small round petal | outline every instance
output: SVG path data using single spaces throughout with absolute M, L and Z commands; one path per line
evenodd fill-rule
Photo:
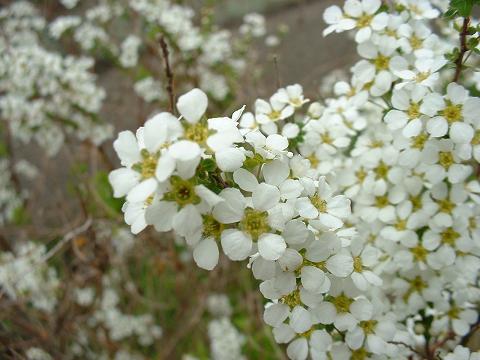
M 232 260 L 236 261 L 240 261 L 246 259 L 250 255 L 252 247 L 252 239 L 242 232 L 238 230 L 232 229 L 228 229 L 222 232 L 221 239 L 222 248 L 225 254 Z
M 473 138 L 474 134 L 474 130 L 473 129 L 469 124 L 461 122 L 455 122 L 451 125 L 450 132 L 450 137 L 452 141 L 458 144 L 465 144 L 470 143 L 470 142 Z
M 338 277 L 346 277 L 352 273 L 353 269 L 353 259 L 350 255 L 342 254 L 336 254 L 328 259 L 326 263 L 326 268 L 334 275 Z
M 325 281 L 325 275 L 322 270 L 312 266 L 304 266 L 301 270 L 301 280 L 303 287 L 307 290 L 317 294 L 321 292 L 323 288 L 323 285 Z
M 177 204 L 173 202 L 165 201 L 160 201 L 153 204 L 147 208 L 145 216 L 146 220 L 149 225 L 153 225 L 155 229 L 159 232 L 164 232 L 172 230 L 173 219 L 177 212 Z
M 288 139 L 278 134 L 273 134 L 268 136 L 266 140 L 266 147 L 274 150 L 281 151 L 285 150 L 288 146 Z
M 137 172 L 128 168 L 120 168 L 113 171 L 109 173 L 108 178 L 111 185 L 114 191 L 114 196 L 116 198 L 125 196 L 135 185 L 137 185 L 140 179 L 140 174 Z
M 159 157 L 155 174 L 156 177 L 159 182 L 163 182 L 167 180 L 171 175 L 175 169 L 175 160 L 167 153 Z
M 206 94 L 202 90 L 195 88 L 190 91 L 184 95 L 180 96 L 177 102 L 177 108 L 181 115 L 190 123 L 194 123 L 198 122 L 205 112 L 207 108 L 208 104 L 208 99 Z
M 373 314 L 373 306 L 368 300 L 359 298 L 361 299 L 359 299 L 355 300 L 350 306 L 350 311 L 355 318 L 360 321 L 370 320 L 372 318 Z
M 290 360 L 306 360 L 308 355 L 308 344 L 307 339 L 303 338 L 297 338 L 288 345 L 287 350 L 287 354 Z
M 180 140 L 169 147 L 169 153 L 174 159 L 182 161 L 187 161 L 195 159 L 201 155 L 201 150 L 198 144 L 194 142 L 186 140 Z
M 123 131 L 118 134 L 118 138 L 114 141 L 113 146 L 123 166 L 130 166 L 142 160 L 136 137 L 131 131 Z
M 228 172 L 233 172 L 241 167 L 246 158 L 245 154 L 238 148 L 233 148 L 233 147 L 218 151 L 215 155 L 218 167 L 223 171 Z
M 137 185 L 128 193 L 127 197 L 127 201 L 132 202 L 141 202 L 145 201 L 148 197 L 152 195 L 157 188 L 158 183 L 154 178 L 150 178 L 143 181 Z
M 307 331 L 311 328 L 313 324 L 311 315 L 308 310 L 301 306 L 296 305 L 292 311 L 290 317 L 290 325 L 295 332 L 299 334 L 303 333 Z
M 255 208 L 256 209 L 265 211 L 270 209 L 274 207 L 278 203 L 280 199 L 280 193 L 279 189 L 275 186 L 264 183 L 260 183 L 252 193 L 252 201 Z
M 288 305 L 281 303 L 277 303 L 269 306 L 265 309 L 263 317 L 264 321 L 269 325 L 273 327 L 279 326 L 288 316 L 290 312 L 290 309 Z
M 239 185 L 241 189 L 249 192 L 253 192 L 256 188 L 258 186 L 258 182 L 256 178 L 252 173 L 245 169 L 241 168 L 238 168 L 233 174 L 233 178 L 236 184 Z
M 196 264 L 201 268 L 208 270 L 213 270 L 218 262 L 219 256 L 219 252 L 218 247 L 215 241 L 211 238 L 206 238 L 208 239 L 203 240 L 198 243 L 194 249 L 193 254 L 193 258 Z
M 271 162 L 264 165 L 262 169 L 263 174 L 266 182 L 272 185 L 277 185 L 277 186 L 287 179 L 290 173 L 290 170 L 288 165 L 285 161 L 275 160 Z
M 258 241 L 258 250 L 260 254 L 264 259 L 269 260 L 278 260 L 282 256 L 286 249 L 286 245 L 285 241 L 282 236 L 275 234 L 268 233 L 261 235 Z

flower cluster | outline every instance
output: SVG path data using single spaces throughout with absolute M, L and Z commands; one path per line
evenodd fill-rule
M 360 61 L 351 67 L 351 80 L 335 82 L 330 99 L 310 103 L 305 114 L 299 114 L 307 101 L 299 84 L 280 89 L 268 100 L 257 99 L 253 112 L 236 111 L 231 117 L 207 118 L 207 96 L 197 88 L 179 97 L 177 107 L 180 116 L 162 112 L 149 120 L 136 133 L 121 132 L 114 145 L 124 167 L 110 173 L 110 180 L 117 197 L 126 196 L 125 219 L 135 233 L 152 224 L 157 231 L 174 231 L 192 247 L 194 260 L 200 267 L 210 270 L 219 262 L 219 244 L 227 257 L 235 261 L 248 259 L 254 277 L 260 281 L 260 291 L 268 301 L 263 317 L 272 328 L 276 341 L 287 344 L 287 355 L 292 359 L 382 359 L 433 358 L 440 354 L 448 358 L 469 358 L 470 352 L 460 346 L 478 322 L 479 233 L 478 229 L 480 185 L 478 181 L 480 99 L 461 84 L 464 56 L 457 48 L 458 32 L 449 20 L 439 20 L 446 32 L 435 35 L 430 22 L 448 8 L 447 1 L 400 1 L 392 8 L 378 0 L 347 0 L 343 8 L 334 5 L 325 11 L 326 33 L 354 30 Z M 461 38 L 475 34 L 475 27 L 469 28 L 470 18 L 464 17 Z M 447 66 L 450 58 L 456 69 Z M 471 65 L 479 61 L 472 56 Z
M 213 98 L 217 101 L 225 101 L 236 89 L 233 80 L 245 71 L 247 63 L 252 56 L 248 54 L 248 46 L 253 40 L 267 36 L 264 16 L 256 13 L 247 14 L 236 35 L 215 25 L 210 11 L 206 11 L 198 20 L 195 10 L 186 4 L 179 4 L 173 1 L 157 1 L 151 0 L 131 1 L 117 0 L 108 2 L 102 2 L 87 9 L 83 15 L 69 15 L 57 17 L 49 26 L 50 35 L 56 39 L 67 38 L 71 35 L 83 51 L 101 56 L 107 54 L 112 61 L 124 68 L 142 68 L 142 75 L 134 74 L 136 80 L 135 89 L 138 95 L 147 102 L 158 101 L 164 103 L 169 99 L 158 82 L 158 71 L 144 58 L 158 47 L 156 37 L 160 35 L 167 37 L 172 48 L 172 62 L 175 66 L 176 77 L 181 78 L 185 88 L 190 88 L 197 84 Z M 143 24 L 124 36 L 123 42 L 119 43 L 113 34 L 119 26 L 121 17 L 126 21 Z M 269 37 L 269 43 L 278 43 L 278 39 Z
M 45 28 L 45 20 L 39 16 L 35 8 L 27 2 L 17 2 L 0 11 L 0 21 L 3 31 L 0 37 L 0 50 L 2 54 L 0 61 L 0 118 L 7 123 L 12 136 L 24 142 L 34 140 L 50 155 L 55 155 L 63 144 L 67 135 L 71 135 L 81 140 L 89 140 L 98 146 L 111 136 L 113 129 L 112 125 L 104 124 L 98 116 L 106 92 L 95 84 L 95 76 L 90 72 L 94 63 L 91 58 L 78 58 L 71 56 L 63 56 L 45 49 L 40 42 L 37 32 Z

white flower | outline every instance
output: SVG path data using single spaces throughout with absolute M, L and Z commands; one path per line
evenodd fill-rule
M 388 17 L 386 13 L 375 14 L 381 5 L 381 0 L 347 0 L 343 8 L 343 14 L 339 6 L 332 6 L 326 9 L 324 16 L 324 20 L 329 25 L 323 32 L 324 36 L 334 32 L 341 32 L 346 30 L 350 30 L 355 28 L 359 29 L 355 36 L 355 40 L 359 43 L 366 41 L 371 37 L 373 31 L 377 31 L 380 30 L 386 26 L 388 21 Z
M 306 183 L 304 179 L 304 186 L 308 184 L 306 188 L 306 193 L 307 197 L 302 197 L 298 199 L 295 206 L 300 215 L 310 220 L 310 224 L 320 229 L 339 229 L 343 224 L 342 218 L 344 220 L 350 213 L 350 201 L 343 195 L 332 196 L 333 192 L 323 176 L 321 177 L 316 185 L 312 180 Z

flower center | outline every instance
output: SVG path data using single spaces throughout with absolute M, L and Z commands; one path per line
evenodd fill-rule
M 449 227 L 441 233 L 441 238 L 443 243 L 447 245 L 454 246 L 456 241 L 460 236 L 453 228 Z
M 480 130 L 476 130 L 475 134 L 471 142 L 472 145 L 479 145 L 480 143 Z
M 427 71 L 428 72 L 422 72 L 418 73 L 415 79 L 417 83 L 420 83 L 427 79 L 431 74 L 431 73 Z
M 185 180 L 177 176 L 172 176 L 170 180 L 172 187 L 171 191 L 165 194 L 164 198 L 169 201 L 174 201 L 181 206 L 184 206 L 188 204 L 196 204 L 200 203 L 201 199 L 195 192 L 194 185 L 191 181 Z
M 203 236 L 208 237 L 212 237 L 218 240 L 219 239 L 224 228 L 224 225 L 220 223 L 211 215 L 205 215 L 203 218 Z
M 272 110 L 268 115 L 268 118 L 269 116 L 270 120 L 275 121 L 279 120 L 281 116 L 281 112 L 276 110 Z
M 440 211 L 446 213 L 451 213 L 454 208 L 455 208 L 455 204 L 448 199 L 444 199 L 442 200 L 438 200 L 437 203 L 439 206 Z
M 418 210 L 422 208 L 422 199 L 420 195 L 416 195 L 418 196 L 410 196 L 409 199 L 412 204 L 412 206 L 414 210 Z
M 269 231 L 270 227 L 268 223 L 268 213 L 256 210 L 249 208 L 245 210 L 244 216 L 240 223 L 240 228 L 251 236 L 253 240 L 258 240 L 259 236 Z
M 401 231 L 406 230 L 406 220 L 402 219 L 401 219 L 397 221 L 394 226 L 397 229 L 395 230 Z
M 386 179 L 389 170 L 389 166 L 382 161 L 380 161 L 379 165 L 374 169 L 375 175 L 376 173 L 376 179 Z
M 362 348 L 352 351 L 350 359 L 353 360 L 364 360 L 368 358 L 368 352 L 364 349 L 366 348 Z
M 298 289 L 296 289 L 296 290 L 287 295 L 286 295 L 281 298 L 281 302 L 287 305 L 291 308 L 293 308 L 301 303 L 300 297 L 300 293 Z
M 422 150 L 428 138 L 428 136 L 426 133 L 422 133 L 412 138 L 411 143 L 411 147 L 417 149 Z
M 380 54 L 374 61 L 374 64 L 377 71 L 387 70 L 389 67 L 390 58 Z
M 327 211 L 327 202 L 321 198 L 317 195 L 313 195 L 315 196 L 312 196 L 310 200 L 311 200 L 312 205 L 321 213 L 326 213 Z
M 441 111 L 441 115 L 446 119 L 449 124 L 452 124 L 453 122 L 460 121 L 462 118 L 462 105 L 457 105 L 450 103 Z
M 379 196 L 375 197 L 375 204 L 377 208 L 383 208 L 389 205 L 388 197 L 384 195 L 385 196 Z
M 415 259 L 418 261 L 424 262 L 428 253 L 428 252 L 423 246 L 419 245 L 418 245 L 415 247 L 410 249 L 410 251 Z
M 204 144 L 206 141 L 208 137 L 209 133 L 208 127 L 203 124 L 199 122 L 199 123 L 194 124 L 190 125 L 187 125 L 185 131 L 185 138 L 191 141 L 195 142 L 199 144 Z
M 310 161 L 310 163 L 312 168 L 316 169 L 317 168 L 319 164 L 319 160 L 316 158 L 315 154 L 313 154 L 306 158 Z
M 441 166 L 443 166 L 445 170 L 448 170 L 449 168 L 454 162 L 453 156 L 451 152 L 439 152 L 439 162 Z
M 357 21 L 357 27 L 359 28 L 363 28 L 368 26 L 371 24 L 373 17 L 373 15 L 363 14 Z
M 419 38 L 415 35 L 411 35 L 413 36 L 409 38 L 409 42 L 413 50 L 417 50 L 421 48 L 423 44 L 423 40 Z
M 367 173 L 362 166 L 357 172 L 356 170 L 355 175 L 359 182 L 362 183 L 365 179 L 367 175 Z
M 418 103 L 412 102 L 409 107 L 407 111 L 407 114 L 410 120 L 413 119 L 418 118 L 420 114 L 420 106 Z
M 363 266 L 361 258 L 358 256 L 356 257 L 354 257 L 353 268 L 354 266 L 354 271 L 360 273 L 363 271 Z
M 333 143 L 333 139 L 332 138 L 329 134 L 328 132 L 325 133 L 320 135 L 321 139 L 323 143 L 331 145 Z
M 406 302 L 412 293 L 416 292 L 420 292 L 427 287 L 427 285 L 420 276 L 416 276 L 416 277 L 409 281 L 410 285 L 408 290 L 403 297 L 403 300 Z
M 378 322 L 375 320 L 369 320 L 367 321 L 361 321 L 359 324 L 359 325 L 364 331 L 366 335 L 374 333 L 374 330 Z
M 133 170 L 138 171 L 141 175 L 141 179 L 147 179 L 153 177 L 155 174 L 158 160 L 159 156 L 159 153 L 151 154 L 144 148 L 141 152 L 142 161 L 138 163 L 133 166 Z
M 332 303 L 333 303 L 338 313 L 345 313 L 349 311 L 349 306 L 353 303 L 353 299 L 352 299 L 348 297 L 344 294 L 342 292 L 342 294 L 332 299 Z
M 460 308 L 453 306 L 447 313 L 448 317 L 451 319 L 459 319 L 460 312 Z

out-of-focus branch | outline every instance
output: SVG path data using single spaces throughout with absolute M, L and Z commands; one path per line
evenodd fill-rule
M 454 79 L 454 82 L 458 82 L 459 79 L 463 68 L 463 61 L 465 53 L 468 51 L 467 43 L 466 39 L 468 34 L 468 29 L 470 22 L 470 17 L 465 17 L 463 23 L 462 27 L 462 31 L 460 33 L 460 51 L 457 59 L 455 62 L 456 67 Z
M 173 73 L 170 66 L 169 57 L 169 52 L 167 44 L 163 35 L 159 37 L 159 42 L 164 60 L 165 66 L 165 72 L 167 79 L 167 87 L 166 87 L 169 97 L 169 110 L 172 114 L 174 111 L 175 99 L 174 92 L 173 77 Z

